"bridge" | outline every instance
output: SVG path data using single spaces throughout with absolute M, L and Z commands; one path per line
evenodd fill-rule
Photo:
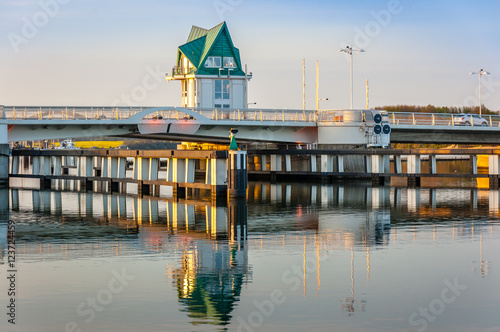
M 113 136 L 201 142 L 228 143 L 228 131 L 232 128 L 238 129 L 238 141 L 244 143 L 266 142 L 292 144 L 353 144 L 371 146 L 386 146 L 390 143 L 480 144 L 500 144 L 500 116 L 490 115 L 484 117 L 487 122 L 486 126 L 467 126 L 458 126 L 453 119 L 456 114 L 411 113 L 358 110 L 319 110 L 249 109 L 205 109 L 170 107 L 50 107 L 0 106 L 0 143 L 52 139 L 60 139 L 80 137 Z M 389 134 L 377 131 L 374 114 L 382 114 L 382 123 L 390 126 Z

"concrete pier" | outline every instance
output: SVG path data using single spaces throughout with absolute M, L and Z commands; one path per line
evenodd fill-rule
M 46 190 L 61 183 L 61 189 L 71 189 L 70 181 L 75 181 L 75 189 L 82 191 L 124 192 L 129 184 L 136 184 L 138 195 L 160 195 L 160 186 L 171 186 L 174 197 L 183 198 L 187 196 L 200 195 L 200 189 L 216 200 L 227 199 L 229 185 L 230 189 L 230 197 L 246 197 L 247 175 L 247 160 L 245 151 L 217 151 L 183 150 L 116 150 L 13 150 L 10 168 L 10 178 L 30 178 L 39 179 L 40 190 Z M 20 167 L 20 158 L 31 158 L 32 162 L 31 168 Z M 132 166 L 131 176 L 127 176 L 128 165 Z M 204 178 L 196 177 L 196 173 L 205 172 Z M 6 170 L 9 170 L 9 158 L 7 154 L 6 159 Z M 72 166 L 69 158 L 74 158 L 77 162 Z M 200 169 L 199 165 L 205 166 Z

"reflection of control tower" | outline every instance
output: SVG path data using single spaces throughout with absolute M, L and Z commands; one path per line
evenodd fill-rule
M 202 324 L 227 325 L 231 319 L 231 313 L 239 299 L 243 284 L 247 283 L 251 274 L 248 264 L 248 249 L 246 245 L 246 234 L 247 212 L 246 201 L 230 202 L 228 207 L 208 207 L 207 220 L 206 239 L 199 239 L 200 232 L 185 232 L 186 239 L 183 244 L 184 248 L 181 259 L 181 267 L 172 271 L 173 282 L 178 292 L 178 297 L 184 311 L 193 319 L 193 324 Z M 225 237 L 228 239 L 216 240 Z M 197 241 L 192 241 L 195 236 Z

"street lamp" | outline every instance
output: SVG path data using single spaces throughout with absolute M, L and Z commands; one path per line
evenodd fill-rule
M 482 75 L 488 75 L 492 73 L 487 72 L 482 69 L 480 69 L 479 72 L 470 72 L 470 75 L 479 75 L 479 116 L 483 115 L 482 114 L 482 110 L 481 93 L 481 79 Z
M 352 58 L 353 52 L 361 52 L 359 53 L 366 52 L 362 49 L 353 49 L 352 46 L 346 46 L 346 48 L 345 49 L 341 49 L 337 52 L 344 53 L 346 53 L 350 55 L 350 81 L 351 85 L 350 90 L 350 104 L 352 110 L 353 108 L 353 56 Z
M 322 101 L 327 101 L 330 99 L 326 98 L 320 98 L 322 99 L 318 99 L 317 102 L 318 107 L 317 110 L 319 110 L 319 102 Z

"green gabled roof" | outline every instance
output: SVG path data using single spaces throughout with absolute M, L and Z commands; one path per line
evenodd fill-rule
M 197 69 L 200 62 L 200 57 L 203 51 L 205 43 L 206 38 L 207 37 L 203 36 L 202 37 L 187 43 L 179 47 L 179 51 L 183 53 L 193 65 L 194 65 Z
M 189 36 L 187 42 L 188 43 L 192 41 L 207 35 L 209 30 L 195 26 L 193 26 Z
M 234 47 L 225 21 L 223 22 L 209 30 L 204 29 L 196 26 L 193 26 L 189 35 L 187 43 L 179 47 L 178 61 L 180 61 L 180 53 L 184 54 L 194 66 L 198 74 L 212 74 L 216 69 L 207 69 L 203 67 L 208 55 L 209 57 L 214 49 L 218 54 L 215 56 L 227 56 L 231 55 L 235 60 L 237 66 L 237 70 L 233 71 L 231 75 L 242 75 L 244 74 L 242 70 L 239 50 Z

